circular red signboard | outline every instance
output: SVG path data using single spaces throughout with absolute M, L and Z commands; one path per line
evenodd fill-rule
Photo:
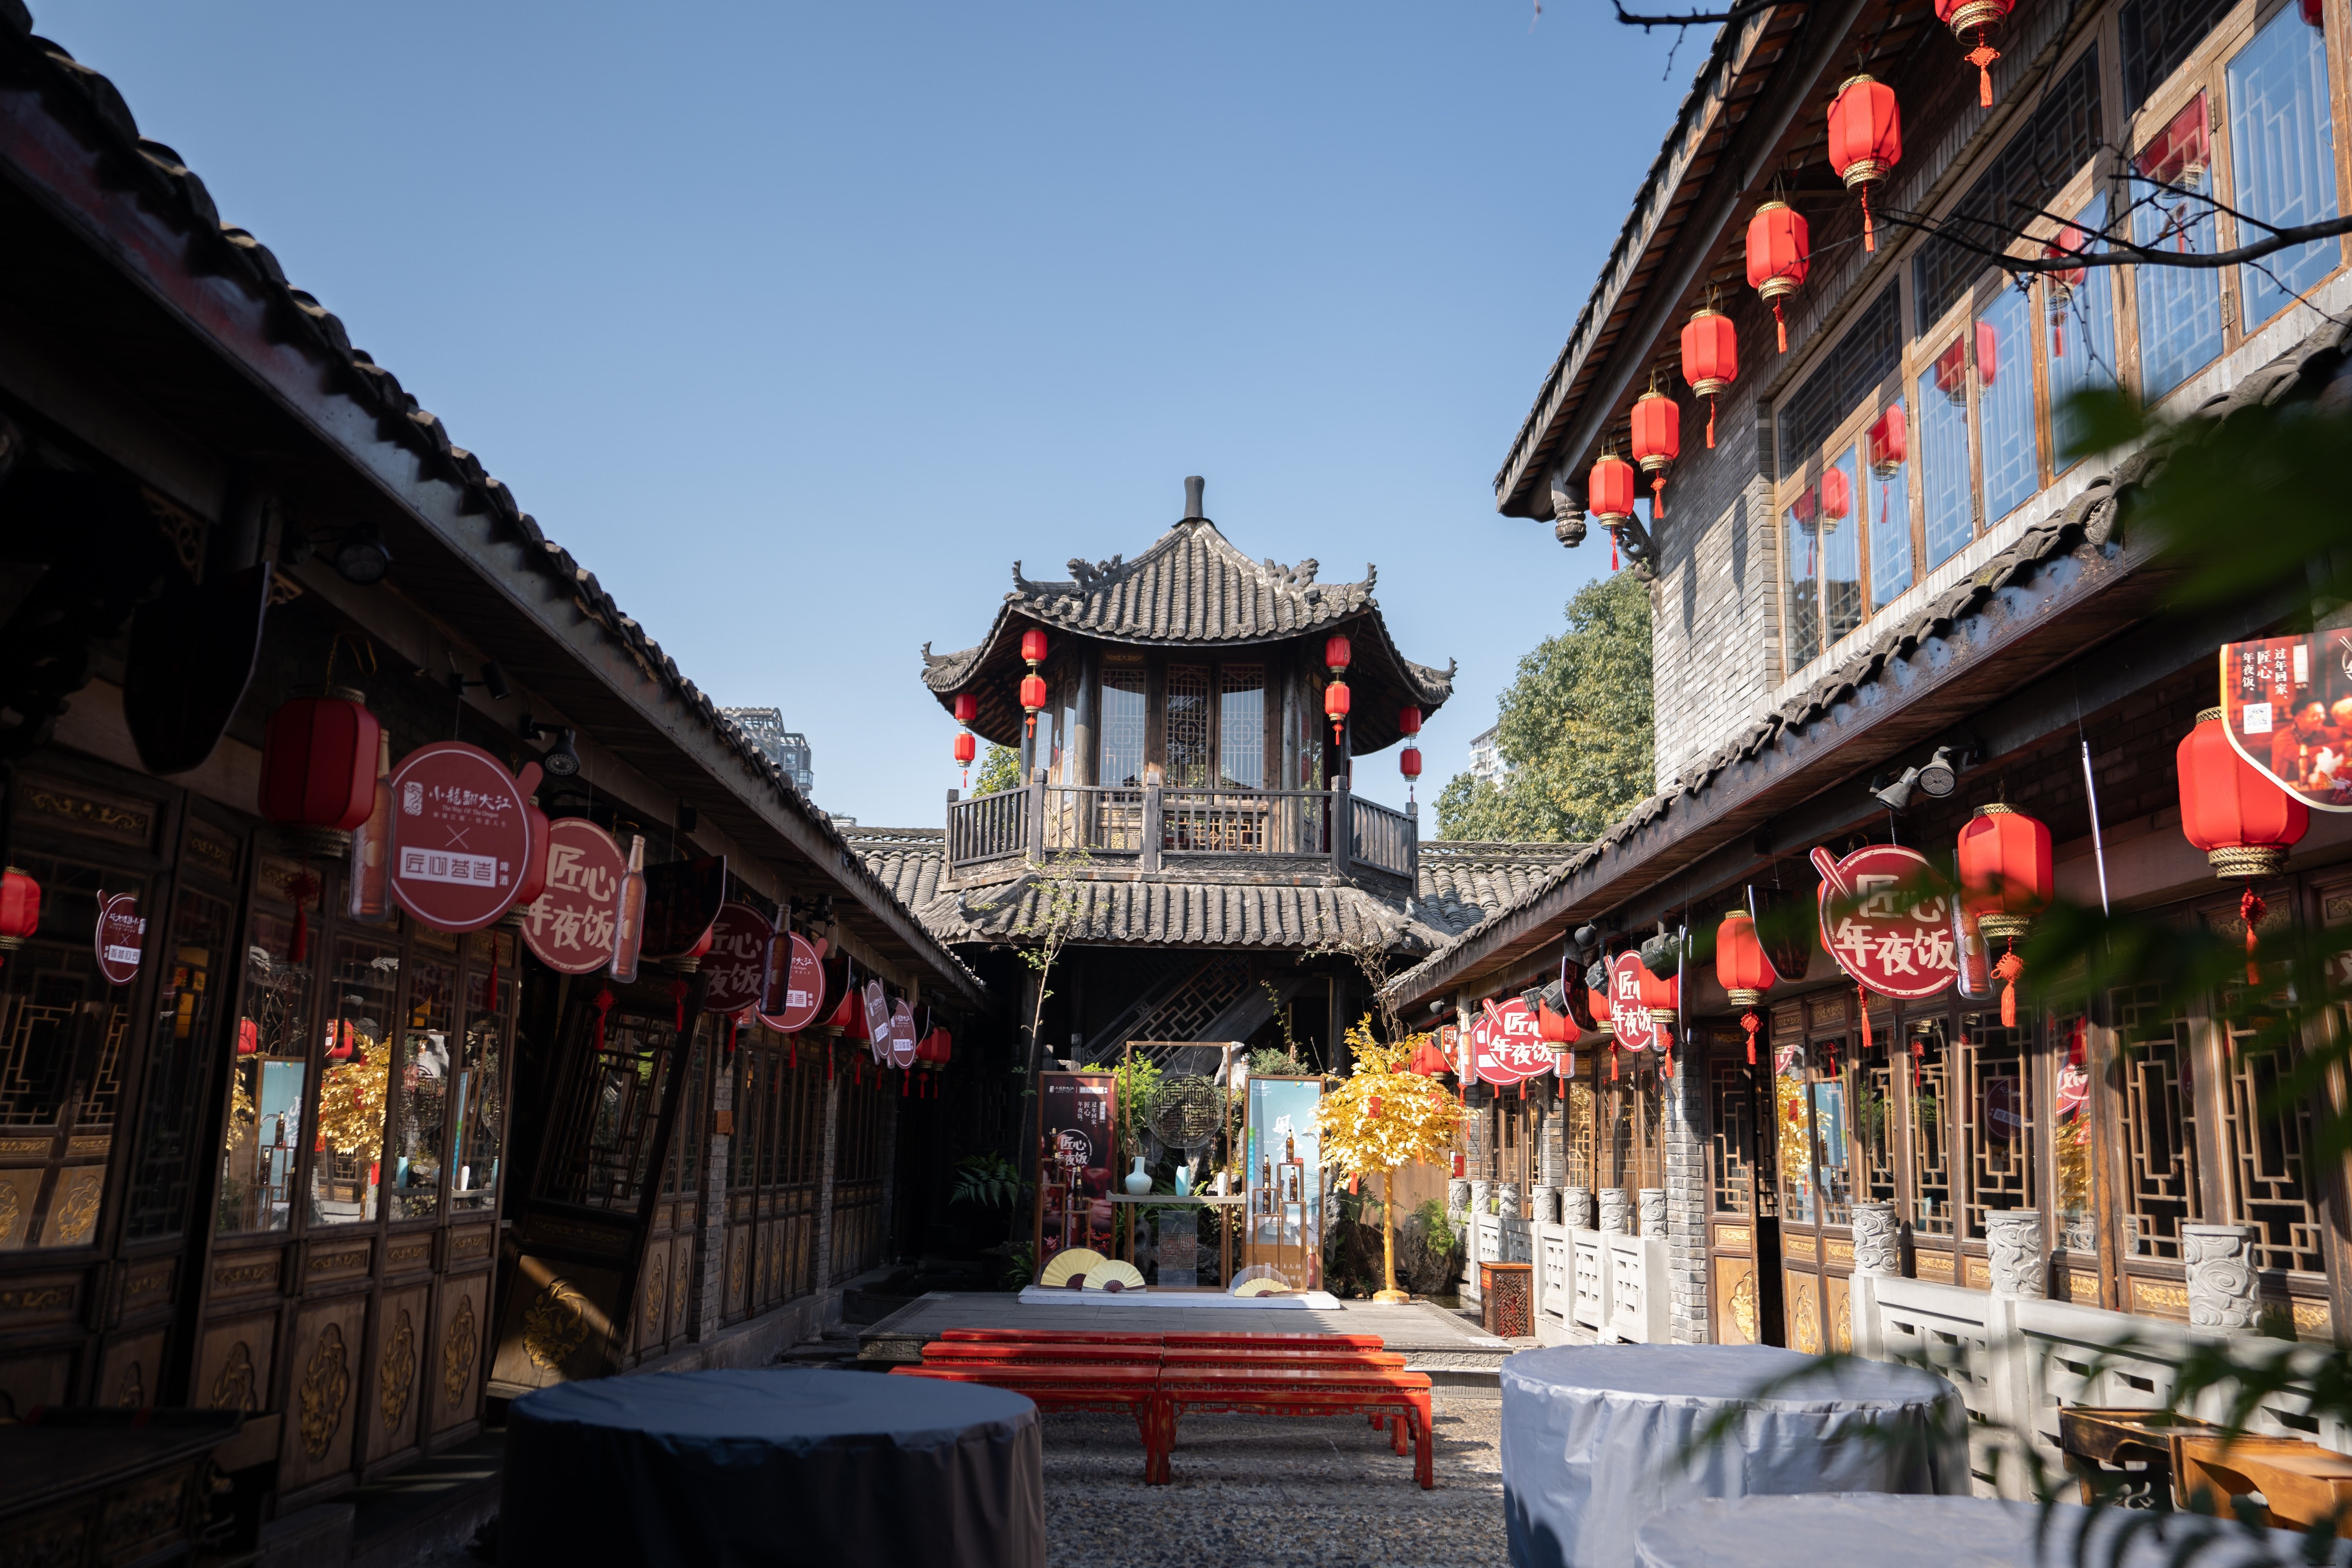
M 489 753 L 462 742 L 447 742 L 423 746 L 402 760 L 390 778 L 394 839 L 390 884 L 396 902 L 415 919 L 436 930 L 454 932 L 478 930 L 501 918 L 512 902 L 529 854 L 530 828 L 520 791 L 512 776 Z
M 1554 1070 L 1555 1061 L 1549 1046 L 1540 1039 L 1538 1016 L 1528 1012 L 1522 1001 L 1516 997 L 1481 1011 L 1469 1026 L 1473 1070 L 1479 1080 L 1496 1085 L 1509 1086 Z
M 889 1046 L 890 1005 L 882 983 L 877 979 L 869 981 L 863 993 L 862 1002 L 867 1032 L 867 1043 L 872 1058 L 878 1064 L 887 1060 Z
M 711 929 L 710 948 L 699 963 L 707 977 L 704 1007 L 710 1012 L 732 1015 L 759 1003 L 767 948 L 773 933 L 772 923 L 752 907 L 737 902 L 723 903 Z
M 825 995 L 821 956 L 814 945 L 795 932 L 790 940 L 790 968 L 782 1012 L 759 1015 L 767 1026 L 781 1033 L 796 1033 L 816 1021 Z
M 901 1068 L 910 1068 L 916 1059 L 917 1032 L 910 1004 L 903 999 L 897 1003 L 891 1019 L 889 1034 L 889 1059 L 892 1066 Z
M 139 915 L 137 895 L 123 893 L 103 898 L 94 933 L 94 948 L 99 967 L 110 984 L 127 985 L 135 979 L 142 961 L 146 921 Z
M 546 889 L 524 914 L 523 939 L 530 951 L 551 968 L 566 974 L 586 974 L 607 966 L 612 957 L 619 892 L 627 862 L 611 834 L 586 818 L 566 817 L 551 825 Z
M 1869 990 L 1894 998 L 1916 999 L 1936 995 L 1955 983 L 1959 970 L 1948 892 L 1927 858 L 1914 850 L 1893 845 L 1866 846 L 1832 863 L 1824 850 L 1814 850 L 1814 863 L 1824 874 L 1818 895 L 1821 942 L 1844 973 Z
M 1624 1048 L 1637 1051 L 1652 1048 L 1655 1043 L 1655 1024 L 1647 1006 L 1640 1000 L 1640 978 L 1643 968 L 1638 953 L 1628 949 L 1610 962 L 1608 968 L 1611 1022 L 1617 1044 Z

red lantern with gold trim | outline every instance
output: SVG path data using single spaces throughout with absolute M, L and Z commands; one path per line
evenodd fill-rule
M 1606 448 L 1590 470 L 1588 485 L 1588 506 L 1594 521 L 1609 531 L 1612 541 L 1612 571 L 1618 570 L 1617 531 L 1633 517 L 1636 475 L 1633 466 Z
M 1810 267 L 1809 225 L 1787 202 L 1776 199 L 1761 205 L 1752 216 L 1746 235 L 1746 270 L 1749 284 L 1774 310 L 1780 353 L 1788 351 L 1788 337 L 1780 300 L 1803 284 Z
M 35 878 L 18 868 L 9 867 L 0 876 L 0 954 L 14 951 L 37 932 L 39 924 L 40 888 Z
M 1963 910 L 1975 921 L 1987 944 L 2003 943 L 2007 950 L 1994 966 L 1994 974 L 2006 983 L 2000 1005 L 2003 1026 L 2016 1026 L 2015 984 L 2024 966 L 2015 949 L 2016 942 L 2029 933 L 2032 921 L 2047 909 L 2054 897 L 2054 873 L 2050 834 L 2046 825 L 2001 803 L 1979 806 L 1958 837 L 1958 858 Z
M 1865 249 L 1874 251 L 1874 229 L 1869 205 L 1870 186 L 1885 180 L 1901 159 L 1900 110 L 1893 89 L 1864 73 L 1847 79 L 1829 110 L 1829 160 L 1848 188 L 1858 191 L 1862 202 Z
M 1399 719 L 1399 727 L 1402 733 L 1408 737 L 1417 736 L 1423 726 L 1423 712 L 1417 706 L 1407 706 L 1400 709 Z
M 1663 517 L 1663 490 L 1668 468 L 1679 454 L 1680 411 L 1678 405 L 1654 385 L 1635 400 L 1631 412 L 1631 448 L 1643 471 L 1651 476 L 1654 521 Z
M 1731 1005 L 1743 1008 L 1742 1024 L 1747 1035 L 1748 1066 L 1757 1065 L 1756 1043 L 1762 1022 L 1759 1010 L 1778 977 L 1761 947 L 1753 919 L 1746 910 L 1727 911 L 1718 926 L 1715 961 L 1717 977 Z
M 1976 47 L 1962 58 L 1979 68 L 1980 79 L 1980 106 L 1990 107 L 1994 101 L 1989 69 L 1990 64 L 2000 58 L 1999 51 L 1991 47 L 1986 38 L 1986 29 L 2007 19 L 2013 7 L 2013 0 L 1936 0 L 1937 16 L 1958 37 L 1972 29 L 1977 35 Z
M 1706 446 L 1714 448 L 1717 398 L 1732 385 L 1738 375 L 1737 332 L 1728 317 L 1708 305 L 1693 313 L 1681 333 L 1682 370 L 1695 395 L 1708 399 L 1709 412 L 1706 434 Z
M 340 856 L 348 851 L 348 832 L 366 821 L 373 808 L 381 724 L 355 693 L 340 690 L 320 697 L 290 699 L 273 712 L 267 726 L 257 812 L 267 821 L 284 828 L 309 854 Z
M 1649 1013 L 1657 1032 L 1664 1075 L 1673 1077 L 1673 1028 L 1679 1016 L 1679 977 L 1662 978 L 1654 974 L 1644 963 L 1636 965 L 1637 1000 Z
M 1341 739 L 1342 726 L 1349 711 L 1350 692 L 1344 681 L 1336 679 L 1328 683 L 1324 690 L 1324 703 L 1327 714 L 1332 724 L 1334 745 L 1339 744 Z
M 977 751 L 976 739 L 970 731 L 961 731 L 954 739 L 954 758 L 958 764 L 966 770 L 966 784 L 968 784 L 968 768 L 975 759 Z
M 1351 642 L 1345 634 L 1334 634 L 1327 638 L 1324 653 L 1324 662 L 1330 672 L 1336 677 L 1349 668 L 1352 656 Z
M 1046 635 L 1041 628 L 1032 627 L 1024 631 L 1022 639 L 1022 657 L 1034 671 L 1047 658 L 1048 643 Z
M 1034 738 L 1036 715 L 1048 705 L 1047 685 L 1042 676 L 1033 673 L 1023 678 L 1019 689 L 1020 703 L 1026 715 L 1026 733 Z
M 2190 844 L 2206 852 L 2218 878 L 2243 878 L 2248 883 L 2241 898 L 2241 916 L 2246 929 L 2248 984 L 2260 984 L 2257 964 L 2258 927 L 2269 910 L 2252 885 L 2253 879 L 2279 875 L 2290 851 L 2307 833 L 2311 820 L 2308 805 L 2237 755 L 2225 732 L 2221 708 L 2202 710 L 2192 731 L 2178 746 L 2176 757 L 2182 832 Z
M 1416 781 L 1423 772 L 1423 758 L 1418 747 L 1407 746 L 1400 753 L 1399 764 L 1402 775 L 1410 782 Z

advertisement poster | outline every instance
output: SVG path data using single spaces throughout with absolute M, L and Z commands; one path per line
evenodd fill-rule
M 1922 1000 L 1949 988 L 1959 975 L 1960 951 L 1952 919 L 1953 902 L 1931 864 L 1916 850 L 1891 845 L 1869 845 L 1836 859 L 1820 847 L 1811 856 L 1822 879 L 1818 894 L 1822 945 L 1848 976 L 1875 994 L 1895 998 Z
M 531 835 L 520 785 L 497 759 L 471 745 L 451 741 L 423 746 L 402 760 L 389 779 L 394 809 L 391 886 L 394 898 L 409 915 L 438 931 L 463 932 L 485 927 L 505 915 L 517 889 L 517 875 L 528 858 Z
M 1253 1076 L 1249 1079 L 1245 1124 L 1247 1225 L 1244 1233 L 1244 1266 L 1261 1264 L 1270 1267 L 1293 1290 L 1319 1288 L 1322 1198 L 1316 1111 L 1323 1091 L 1320 1079 Z
M 1502 1004 L 1487 1004 L 1469 1028 L 1474 1069 L 1478 1079 L 1496 1086 L 1509 1086 L 1556 1070 L 1552 1047 L 1540 1039 L 1538 1016 L 1528 1012 L 1520 998 L 1513 997 Z
M 1115 1210 L 1110 1199 L 1113 1177 L 1116 1079 L 1111 1074 L 1051 1071 L 1040 1075 L 1041 1109 L 1035 1263 L 1040 1274 L 1055 1255 L 1069 1247 L 1087 1247 L 1109 1256 L 1114 1243 Z
M 2338 629 L 2223 645 L 2221 649 L 2221 693 L 2224 725 L 2231 746 L 2244 761 L 2315 809 L 2352 813 L 2352 630 Z

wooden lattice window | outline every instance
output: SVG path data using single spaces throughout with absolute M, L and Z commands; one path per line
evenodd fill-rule
M 1951 1058 L 1943 1021 L 1938 1020 L 1911 1038 L 1909 1115 L 1913 1182 L 1912 1226 L 1916 1235 L 1948 1238 L 1954 1232 L 1951 1143 L 1955 1123 L 1951 1096 Z
M 1758 1130 L 1754 1123 L 1754 1097 L 1748 1080 L 1748 1070 L 1741 1062 L 1719 1059 L 1712 1063 L 1708 1080 L 1710 1162 L 1709 1166 L 1713 1213 L 1741 1215 L 1748 1215 L 1756 1173 L 1752 1154 L 1757 1146 Z
M 2309 1162 L 2315 1132 L 2307 1097 L 2287 1088 L 2303 1053 L 2298 1047 L 2257 1041 L 2258 1035 L 2275 1020 L 2245 1015 L 2242 994 L 2231 993 L 2225 1001 L 2232 1019 L 2225 1026 L 2226 1058 L 2221 1110 L 2231 1176 L 2231 1222 L 2259 1227 L 2257 1247 L 2263 1268 L 2311 1272 L 2323 1270 L 2320 1205 Z
M 2127 1256 L 2179 1261 L 2181 1226 L 2201 1220 L 2189 1020 L 2166 1003 L 2163 985 L 2152 983 L 2109 991 L 2110 1014 L 2123 1040 L 2121 1068 L 2124 1094 L 2125 1249 Z
M 1963 1016 L 1960 1056 L 1968 1098 L 1967 1182 L 1964 1197 L 1965 1236 L 1977 1240 L 1985 1237 L 1987 1214 L 2035 1205 L 2033 1146 L 2038 1131 L 2030 1055 L 2031 1027 L 2003 1028 L 1998 1014 L 1970 1014 Z
M 1171 787 L 1202 788 L 1213 784 L 1213 758 L 1210 674 L 1206 667 L 1171 664 L 1166 669 L 1166 779 Z
M 1598 1063 L 1592 1062 L 1572 1080 L 1564 1104 L 1565 1185 L 1590 1189 L 1598 1185 L 1594 1165 L 1596 1125 L 1593 1076 Z

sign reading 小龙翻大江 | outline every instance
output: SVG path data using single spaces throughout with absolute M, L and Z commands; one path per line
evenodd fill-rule
M 511 904 L 530 847 L 530 826 L 520 788 L 502 764 L 483 750 L 457 741 L 423 745 L 400 761 L 390 778 L 394 840 L 390 879 L 394 899 L 410 916 L 438 931 L 455 932 L 477 930 L 499 919 Z
M 576 975 L 590 973 L 607 966 L 612 957 L 621 886 L 627 862 L 611 834 L 587 818 L 563 817 L 551 823 L 546 889 L 523 915 L 524 942 L 536 958 L 559 973 Z
M 139 900 L 135 894 L 101 895 L 93 942 L 95 955 L 102 975 L 113 985 L 127 985 L 136 978 L 142 957 L 146 920 L 139 913 Z
M 2224 644 L 2221 649 L 2221 706 L 2227 737 L 2239 756 L 2310 807 L 2352 813 L 2352 630 L 2339 629 Z
M 763 1006 L 781 1002 L 780 1009 L 761 1013 L 761 1022 L 780 1033 L 795 1033 L 816 1021 L 826 995 L 820 943 L 814 943 L 796 933 L 791 933 L 788 971 L 763 1001 Z
M 911 1005 L 902 998 L 895 1005 L 888 1028 L 888 1065 L 903 1069 L 912 1067 L 916 1058 L 917 1036 L 916 1026 Z
M 1939 994 L 1956 982 L 1960 965 L 1951 916 L 1951 892 L 1933 867 L 1919 852 L 1895 845 L 1867 845 L 1839 859 L 1816 847 L 1811 858 L 1823 878 L 1818 893 L 1821 943 L 1846 974 L 1868 990 L 1896 999 L 1921 999 Z

